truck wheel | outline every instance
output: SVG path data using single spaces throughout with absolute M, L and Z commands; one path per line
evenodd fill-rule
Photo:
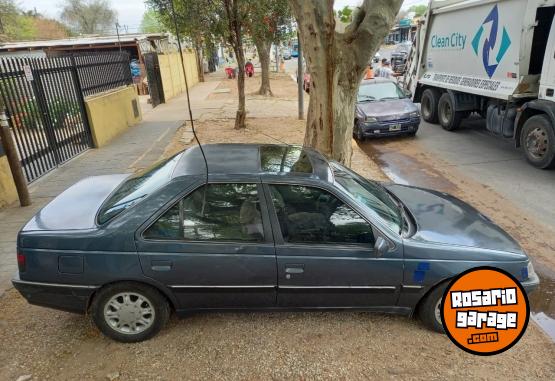
M 459 112 L 455 111 L 454 105 L 450 95 L 448 93 L 444 93 L 441 97 L 439 101 L 438 110 L 439 123 L 445 130 L 449 131 L 453 131 L 459 128 L 462 119 L 464 115 L 464 112 Z
M 165 297 L 157 290 L 147 285 L 133 282 L 121 282 L 103 288 L 96 294 L 91 307 L 91 312 L 94 322 L 103 334 L 117 341 L 127 343 L 144 341 L 156 335 L 167 322 L 170 314 L 170 306 Z
M 524 125 L 520 137 L 521 141 L 521 145 L 524 149 L 526 157 L 529 163 L 538 168 L 542 169 L 546 169 L 555 167 L 555 131 L 548 118 L 544 115 L 537 115 L 528 119 Z
M 438 106 L 440 94 L 436 89 L 426 89 L 423 93 L 421 99 L 421 110 L 422 118 L 427 122 L 436 124 L 438 121 Z

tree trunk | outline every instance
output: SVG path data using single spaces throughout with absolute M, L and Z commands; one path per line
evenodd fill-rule
M 204 75 L 204 71 L 202 53 L 202 44 L 200 43 L 195 43 L 194 46 L 195 56 L 197 64 L 197 69 L 199 82 L 204 82 L 205 80 Z
M 271 42 L 263 39 L 253 39 L 257 50 L 260 61 L 261 67 L 261 86 L 257 94 L 267 96 L 273 96 L 270 85 L 270 80 L 269 76 L 270 68 L 270 60 Z
M 310 97 L 304 144 L 314 148 L 340 162 L 350 166 L 352 151 L 352 135 L 354 122 L 356 95 L 367 64 L 383 40 L 400 8 L 402 0 L 365 0 L 361 7 L 353 13 L 353 20 L 343 33 L 335 32 L 335 18 L 333 8 L 333 0 L 290 0 L 291 7 L 296 18 L 308 72 L 311 76 Z
M 236 115 L 235 125 L 235 129 L 241 129 L 246 128 L 246 112 L 245 89 L 245 62 L 243 49 L 241 41 L 236 52 L 238 67 L 238 83 L 237 81 L 239 99 L 238 108 Z
M 241 129 L 246 128 L 246 113 L 245 90 L 245 62 L 242 37 L 242 21 L 239 12 L 239 7 L 238 0 L 224 0 L 223 3 L 226 12 L 229 30 L 229 41 L 236 55 L 238 67 L 238 74 L 237 83 L 239 100 L 238 105 L 238 109 L 236 113 L 235 125 L 235 129 Z

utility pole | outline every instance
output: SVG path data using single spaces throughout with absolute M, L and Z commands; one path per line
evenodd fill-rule
M 117 36 L 119 49 L 120 53 L 122 51 L 121 46 L 121 44 L 119 32 L 119 26 L 120 26 L 118 22 L 115 23 Z
M 297 72 L 298 92 L 298 119 L 304 119 L 304 81 L 303 62 L 303 58 L 301 42 L 299 32 L 297 32 L 298 50 L 298 68 Z
M 27 183 L 22 170 L 21 165 L 12 135 L 8 123 L 8 119 L 5 113 L 4 105 L 2 100 L 0 97 L 0 141 L 4 148 L 19 198 L 21 206 L 27 206 L 31 205 L 30 195 L 28 190 Z

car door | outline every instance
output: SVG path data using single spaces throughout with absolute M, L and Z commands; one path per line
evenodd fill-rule
M 377 237 L 386 238 L 367 221 L 358 211 L 339 196 L 326 189 L 314 186 L 287 184 L 266 184 L 265 189 L 267 198 L 270 202 L 271 217 L 276 243 L 276 254 L 278 269 L 278 307 L 350 307 L 381 308 L 395 306 L 399 294 L 403 273 L 402 247 L 386 240 L 391 248 L 381 256 L 374 252 L 374 245 Z
M 141 265 L 145 274 L 170 287 L 173 291 L 182 309 L 270 307 L 276 306 L 276 269 L 274 245 L 266 204 L 260 182 L 226 182 L 202 185 L 152 219 L 149 225 L 138 234 L 137 243 Z

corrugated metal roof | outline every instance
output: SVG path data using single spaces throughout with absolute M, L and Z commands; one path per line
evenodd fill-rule
M 119 41 L 117 35 L 111 36 L 89 36 L 54 40 L 32 41 L 27 41 L 4 43 L 0 43 L 0 51 L 12 50 L 35 49 L 54 47 L 72 46 L 81 45 L 91 45 L 114 44 L 119 42 L 126 43 L 149 39 L 164 38 L 168 36 L 163 33 L 155 33 L 151 34 L 124 34 L 119 36 Z

